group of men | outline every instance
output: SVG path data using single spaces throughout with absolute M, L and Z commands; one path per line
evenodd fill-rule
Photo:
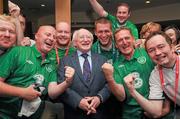
M 134 48 L 134 44 L 138 37 L 137 29 L 133 23 L 128 20 L 130 13 L 130 7 L 124 3 L 119 5 L 117 9 L 116 17 L 111 15 L 95 0 L 89 0 L 95 11 L 102 17 L 95 21 L 95 34 L 98 39 L 93 45 L 93 34 L 86 29 L 82 28 L 76 31 L 73 37 L 73 42 L 71 42 L 71 30 L 69 25 L 65 22 L 61 22 L 56 25 L 56 29 L 48 25 L 40 26 L 35 36 L 35 43 L 32 47 L 16 46 L 17 35 L 16 30 L 17 28 L 12 17 L 1 15 L 0 18 L 0 90 L 0 119 L 22 119 L 26 118 L 39 119 L 56 119 L 56 116 L 52 116 L 53 111 L 49 104 L 52 99 L 60 99 L 64 104 L 64 119 L 101 119 L 112 118 L 113 115 L 109 115 L 107 102 L 112 93 L 118 100 L 122 102 L 121 117 L 117 118 L 130 119 L 140 119 L 146 116 L 151 117 L 160 117 L 166 115 L 170 111 L 164 112 L 164 98 L 173 101 L 174 110 L 178 113 L 178 109 L 180 104 L 179 89 L 179 56 L 175 54 L 175 51 L 170 39 L 164 32 L 156 32 L 147 37 L 145 44 L 145 49 L 141 48 Z M 179 114 L 174 114 L 173 117 L 178 116 Z M 60 112 L 62 110 L 55 110 Z

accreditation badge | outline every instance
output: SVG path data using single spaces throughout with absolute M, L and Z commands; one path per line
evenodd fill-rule
M 137 59 L 138 63 L 143 64 L 147 63 L 146 62 L 146 57 L 144 56 L 142 56 Z

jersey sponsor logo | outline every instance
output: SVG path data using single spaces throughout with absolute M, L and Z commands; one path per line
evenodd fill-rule
M 137 72 L 133 72 L 132 74 L 135 79 L 134 80 L 134 86 L 136 89 L 141 88 L 143 84 L 143 80 L 140 78 L 140 74 Z
M 143 64 L 147 63 L 146 62 L 146 57 L 142 56 L 137 59 L 138 63 Z
M 30 60 L 26 60 L 27 63 L 30 64 L 35 64 Z
M 121 64 L 118 66 L 119 68 L 124 67 L 124 64 Z

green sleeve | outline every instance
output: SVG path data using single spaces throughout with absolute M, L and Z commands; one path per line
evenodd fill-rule
M 98 41 L 96 41 L 92 46 L 91 51 L 97 53 L 98 53 Z
M 16 69 L 17 65 L 16 67 L 17 63 L 18 57 L 19 52 L 18 47 L 13 47 L 15 48 L 12 48 L 4 54 L 1 56 L 0 57 L 0 68 L 1 66 L 0 71 L 0 77 L 5 78 L 7 78 L 12 72 L 13 74 L 13 70 Z
M 76 51 L 76 48 L 72 47 L 70 47 L 68 55 L 70 55 Z
M 136 40 L 139 39 L 139 36 L 137 28 L 136 27 L 132 29 L 132 33 L 134 37 Z
M 128 23 L 127 22 L 128 26 L 127 24 L 128 28 L 130 28 L 135 39 L 139 39 L 139 35 L 138 30 L 136 26 L 136 25 L 129 21 L 127 21 Z
M 52 65 L 54 66 L 51 68 L 53 68 L 51 72 L 44 72 L 47 74 L 44 74 L 45 78 L 44 86 L 48 88 L 48 85 L 52 82 L 57 82 L 57 70 L 56 65 Z
M 118 69 L 115 67 L 114 68 L 114 72 L 113 76 L 114 74 L 114 79 L 116 83 L 121 84 L 123 84 L 123 80 L 120 74 Z
M 116 22 L 116 17 L 108 13 L 109 14 L 105 17 L 113 23 L 115 20 Z
M 50 73 L 50 78 L 49 76 L 50 81 L 48 82 L 57 82 L 57 70 L 56 69 L 54 70 Z
M 53 60 L 49 65 L 52 69 L 52 71 L 47 73 L 50 73 L 48 75 L 48 79 L 49 83 L 52 82 L 57 82 L 57 72 L 58 68 L 57 70 L 57 64 L 54 64 Z
M 108 13 L 107 17 L 106 17 L 110 22 L 111 20 L 113 32 L 115 32 L 115 31 L 119 26 L 119 22 L 116 17 Z

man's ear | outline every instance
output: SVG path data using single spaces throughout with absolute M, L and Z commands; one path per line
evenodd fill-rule
M 128 13 L 128 19 L 131 15 L 131 12 Z
M 94 33 L 97 37 L 97 33 L 95 28 L 94 31 Z
M 35 36 L 35 40 L 34 38 L 35 42 L 38 37 L 38 34 L 36 32 Z

